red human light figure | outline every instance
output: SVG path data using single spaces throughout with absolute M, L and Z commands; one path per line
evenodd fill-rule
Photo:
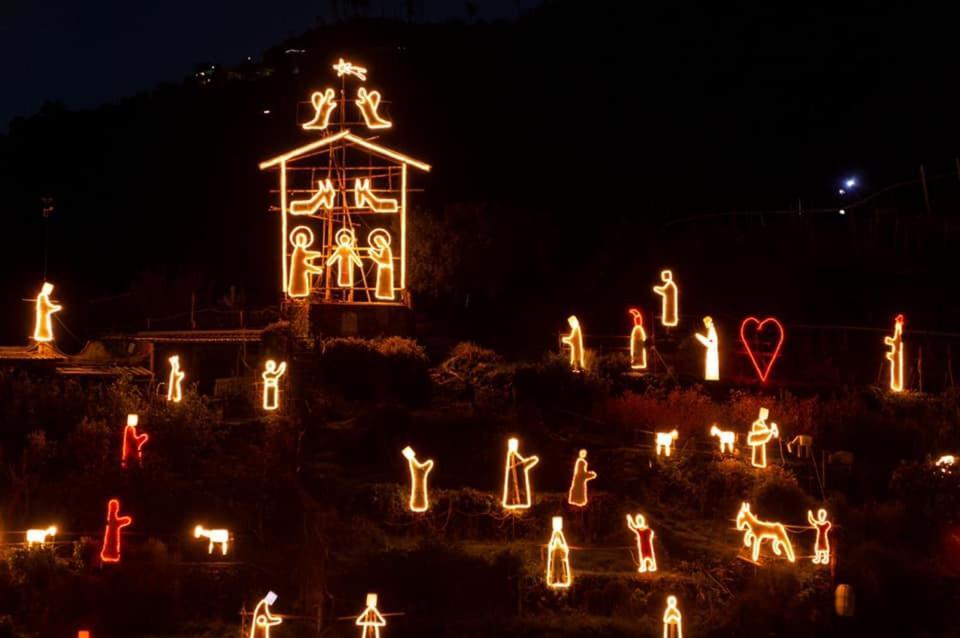
M 653 572 L 657 571 L 656 561 L 653 543 L 655 533 L 646 523 L 644 516 L 639 513 L 632 517 L 628 513 L 626 517 L 629 529 L 635 533 L 639 560 L 638 572 L 642 573 Z
M 631 368 L 635 370 L 647 369 L 647 354 L 645 345 L 646 337 L 646 333 L 643 324 L 643 317 L 640 311 L 634 308 L 628 310 L 633 319 L 633 325 L 630 336 L 630 358 Z
M 145 433 L 137 434 L 138 420 L 138 415 L 134 414 L 130 414 L 127 418 L 127 424 L 123 432 L 122 450 L 121 467 L 125 469 L 128 465 L 128 457 L 135 455 L 138 464 L 142 466 L 142 448 L 149 441 L 149 436 Z
M 126 527 L 132 524 L 133 520 L 131 516 L 119 516 L 120 503 L 118 499 L 110 499 L 108 503 L 107 512 L 107 519 L 103 544 L 100 555 L 102 562 L 107 563 L 116 563 L 120 561 L 121 557 L 121 530 Z
M 812 561 L 815 564 L 820 564 L 827 565 L 830 561 L 830 555 L 829 532 L 832 526 L 831 522 L 827 518 L 827 511 L 821 507 L 814 518 L 813 512 L 808 509 L 808 520 L 812 527 L 816 530 L 815 555 Z

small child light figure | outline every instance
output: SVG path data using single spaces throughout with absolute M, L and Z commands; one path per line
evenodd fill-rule
M 182 401 L 182 382 L 185 377 L 185 373 L 181 371 L 179 356 L 175 355 L 168 359 L 170 366 L 167 389 L 167 402 L 178 403 Z
M 253 617 L 249 634 L 249 638 L 270 638 L 270 632 L 271 628 L 281 624 L 283 619 L 273 615 L 270 608 L 276 601 L 278 597 L 273 591 L 269 591 L 257 605 L 254 610 Z
M 682 638 L 682 616 L 677 606 L 677 600 L 676 596 L 670 595 L 667 599 L 667 605 L 663 617 L 663 638 Z
M 33 335 L 33 340 L 39 343 L 47 343 L 52 342 L 54 338 L 51 319 L 52 315 L 62 310 L 62 306 L 54 302 L 50 298 L 54 285 L 47 282 L 43 282 L 41 290 L 36 297 L 35 306 L 35 327 Z
M 808 509 L 808 520 L 810 524 L 816 531 L 815 554 L 812 560 L 814 564 L 828 565 L 830 561 L 830 555 L 829 532 L 832 526 L 831 522 L 827 518 L 827 511 L 821 507 L 814 518 L 813 512 Z
M 898 314 L 895 319 L 894 332 L 892 336 L 884 337 L 884 343 L 890 348 L 885 355 L 886 359 L 890 362 L 890 377 L 889 386 L 891 391 L 896 392 L 903 392 L 903 386 L 904 369 L 903 352 L 903 334 L 904 318 L 903 314 Z
M 338 272 L 337 283 L 340 288 L 354 288 L 354 273 L 355 267 L 362 267 L 362 262 L 355 250 L 356 239 L 353 230 L 346 228 L 341 228 L 335 235 L 337 246 L 327 260 L 326 265 L 330 267 L 336 266 Z
M 263 389 L 262 406 L 265 411 L 276 411 L 279 407 L 279 398 L 280 390 L 279 386 L 280 378 L 285 374 L 287 366 L 286 362 L 282 362 L 278 365 L 274 359 L 266 360 L 265 369 L 261 374 L 263 382 Z
M 552 534 L 548 546 L 546 573 L 546 585 L 552 589 L 566 589 L 572 585 L 572 574 L 569 559 L 569 549 L 563 531 L 563 519 L 559 517 L 552 517 Z
M 587 450 L 581 449 L 575 462 L 574 472 L 571 485 L 568 494 L 568 504 L 582 508 L 588 504 L 588 496 L 587 483 L 595 479 L 597 476 L 596 472 L 588 470 L 588 464 L 586 458 L 587 454 Z
M 670 269 L 661 271 L 661 280 L 664 284 L 653 287 L 654 292 L 662 298 L 661 324 L 667 327 L 674 327 L 678 325 L 678 288 L 673 278 L 673 274 Z
M 402 451 L 403 456 L 407 459 L 410 473 L 411 486 L 408 506 L 411 511 L 418 513 L 426 512 L 429 508 L 428 485 L 428 476 L 434 465 L 434 461 L 429 459 L 422 463 L 417 460 L 415 451 L 408 445 Z
M 571 332 L 567 335 L 562 337 L 561 342 L 568 347 L 570 352 L 570 366 L 572 371 L 577 373 L 582 372 L 585 368 L 584 363 L 585 359 L 584 355 L 582 331 L 580 323 L 576 316 L 572 315 L 567 319 Z
M 632 517 L 628 513 L 626 516 L 628 528 L 635 533 L 637 546 L 639 563 L 638 568 L 639 573 L 657 572 L 657 567 L 653 541 L 655 534 L 653 530 L 646 524 L 645 518 L 642 514 L 638 513 Z
M 355 622 L 356 626 L 361 627 L 361 638 L 380 638 L 380 629 L 387 624 L 383 616 L 377 608 L 378 600 L 378 595 L 375 593 L 368 593 L 366 597 L 366 608 L 357 618 Z
M 532 495 L 529 472 L 539 461 L 538 456 L 523 457 L 518 453 L 519 443 L 517 438 L 509 438 L 508 443 L 508 449 L 505 466 L 505 471 L 502 500 L 503 507 L 508 510 L 529 509 L 532 503 Z
M 631 369 L 636 370 L 642 370 L 647 368 L 647 353 L 645 345 L 646 337 L 646 333 L 643 324 L 643 317 L 639 310 L 632 308 L 628 310 L 633 319 L 633 325 L 630 336 L 630 359 Z
M 121 460 L 121 467 L 125 470 L 128 466 L 128 461 L 130 457 L 135 456 L 137 460 L 137 464 L 142 466 L 142 452 L 143 446 L 149 441 L 149 436 L 145 433 L 138 433 L 138 414 L 128 414 L 127 421 L 123 434 Z
M 697 332 L 695 336 L 700 343 L 706 348 L 704 378 L 708 381 L 714 381 L 719 380 L 719 367 L 718 336 L 712 319 L 709 315 L 702 319 L 707 332 L 706 336 Z
M 766 444 L 774 437 L 779 438 L 779 431 L 776 423 L 772 423 L 768 426 L 766 421 L 770 413 L 767 408 L 761 407 L 759 410 L 758 420 L 754 421 L 748 434 L 747 442 L 752 450 L 752 457 L 751 461 L 753 466 L 759 468 L 765 468 L 767 464 Z

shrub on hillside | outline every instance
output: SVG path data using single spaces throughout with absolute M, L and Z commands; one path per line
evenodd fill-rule
M 567 409 L 582 413 L 591 413 L 594 405 L 600 403 L 608 390 L 608 382 L 591 372 L 577 373 L 571 371 L 568 358 L 562 355 L 552 354 L 539 363 L 518 365 L 515 371 L 513 383 L 516 399 L 523 401 L 528 401 Z
M 499 402 L 508 399 L 512 385 L 512 370 L 497 353 L 470 342 L 461 342 L 454 347 L 448 356 L 434 372 L 434 380 L 436 384 L 458 397 L 472 401 L 489 402 L 494 401 Z
M 410 338 L 390 337 L 385 339 L 371 340 L 355 338 L 334 338 L 321 342 L 320 370 L 323 382 L 350 400 L 393 400 L 408 403 L 420 403 L 429 396 L 431 384 L 428 372 L 429 360 L 423 348 Z

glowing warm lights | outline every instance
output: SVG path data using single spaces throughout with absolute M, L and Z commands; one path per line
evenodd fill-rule
M 222 556 L 226 556 L 228 552 L 228 548 L 230 537 L 230 532 L 226 529 L 207 529 L 200 525 L 194 527 L 194 537 L 198 539 L 205 538 L 208 540 L 208 554 L 212 554 L 215 546 L 219 545 Z
M 956 456 L 947 454 L 949 455 L 943 455 L 936 460 L 935 465 L 937 467 L 944 473 L 947 473 L 951 471 L 956 462 Z
M 382 300 L 391 300 L 395 298 L 394 277 L 394 267 L 393 254 L 391 248 L 391 236 L 385 229 L 376 228 L 368 236 L 368 253 L 371 259 L 376 266 L 376 279 L 375 298 Z
M 362 267 L 362 262 L 357 253 L 355 245 L 356 239 L 353 230 L 348 228 L 341 228 L 336 234 L 335 238 L 337 246 L 327 260 L 327 266 L 337 268 L 338 274 L 337 283 L 342 288 L 353 288 L 355 266 Z
M 382 129 L 391 127 L 392 123 L 379 115 L 379 107 L 381 103 L 381 94 L 376 90 L 368 92 L 365 87 L 358 88 L 356 103 L 368 128 L 373 129 Z
M 368 593 L 366 597 L 366 607 L 362 613 L 356 618 L 355 625 L 361 628 L 361 638 L 379 638 L 381 628 L 386 626 L 386 621 L 377 607 L 378 603 L 378 595 L 375 593 Z
M 568 494 L 568 504 L 582 508 L 588 504 L 588 492 L 587 483 L 595 479 L 597 476 L 596 472 L 588 470 L 588 463 L 586 459 L 587 454 L 587 450 L 581 449 L 575 462 L 572 482 Z
M 572 572 L 570 567 L 569 554 L 570 550 L 563 533 L 563 519 L 556 515 L 552 520 L 552 534 L 548 546 L 546 572 L 546 583 L 549 588 L 556 589 L 565 589 L 570 587 L 572 583 Z
M 654 292 L 662 297 L 661 324 L 667 327 L 673 327 L 678 325 L 678 288 L 673 279 L 673 274 L 671 270 L 662 270 L 661 277 L 662 285 L 652 287 Z
M 718 426 L 715 424 L 711 426 L 710 431 L 711 436 L 718 438 L 719 445 L 721 454 L 725 452 L 734 453 L 734 447 L 736 439 L 736 433 L 733 431 L 720 430 Z
M 88 630 L 79 630 L 77 634 L 77 638 L 91 638 L 91 632 Z
M 629 337 L 630 359 L 631 368 L 635 370 L 647 369 L 647 353 L 645 345 L 646 339 L 646 333 L 643 324 L 643 317 L 639 310 L 632 308 L 628 310 L 633 319 L 633 326 Z
M 740 335 L 741 341 L 750 360 L 761 382 L 765 384 L 780 353 L 785 337 L 785 331 L 781 323 L 775 317 L 768 317 L 762 320 L 751 316 L 743 320 L 740 327 Z M 761 353 L 754 352 L 751 336 L 760 337 L 767 330 L 774 335 L 776 343 L 773 350 L 761 365 Z
M 273 591 L 269 591 L 257 605 L 253 612 L 253 617 L 249 634 L 249 638 L 269 638 L 271 628 L 281 624 L 283 619 L 273 615 L 270 608 L 276 601 L 278 597 Z
M 127 418 L 127 422 L 123 432 L 121 460 L 121 468 L 128 468 L 128 458 L 135 457 L 139 465 L 142 465 L 142 448 L 149 441 L 149 436 L 145 433 L 138 433 L 138 414 L 128 414 Z
M 677 606 L 678 602 L 676 596 L 670 595 L 667 599 L 667 605 L 663 617 L 663 638 L 682 638 L 682 616 Z
M 309 250 L 314 241 L 314 234 L 310 228 L 303 226 L 298 226 L 290 233 L 290 241 L 293 246 L 290 258 L 289 276 L 286 291 L 289 296 L 295 298 L 300 298 L 309 296 L 312 286 L 312 276 L 322 274 L 322 266 L 315 265 L 312 261 L 323 256 L 321 251 Z
M 705 316 L 703 321 L 707 334 L 694 333 L 697 340 L 706 348 L 704 376 L 705 380 L 712 381 L 719 380 L 719 363 L 718 336 L 711 316 Z
M 784 526 L 780 523 L 761 521 L 751 512 L 749 503 L 743 502 L 736 519 L 737 530 L 744 532 L 743 544 L 747 547 L 751 547 L 753 561 L 758 563 L 761 546 L 764 540 L 769 540 L 774 554 L 778 556 L 785 554 L 787 559 L 791 562 L 795 562 L 795 557 L 791 543 Z
M 327 88 L 323 91 L 319 91 L 312 93 L 310 100 L 314 110 L 314 114 L 312 119 L 301 126 L 306 130 L 325 130 L 329 125 L 331 116 L 337 105 L 335 98 L 335 92 L 333 88 Z
M 28 529 L 26 532 L 26 541 L 28 549 L 33 547 L 34 545 L 39 544 L 41 548 L 45 547 L 48 538 L 56 536 L 57 532 L 57 526 L 48 526 L 47 528 L 39 529 Z
M 338 62 L 331 67 L 337 72 L 338 77 L 349 75 L 353 75 L 362 81 L 366 81 L 366 77 L 367 69 L 344 60 L 343 58 L 339 58 Z
M 884 337 L 884 344 L 891 348 L 885 355 L 886 359 L 890 362 L 889 368 L 890 374 L 889 386 L 892 392 L 899 392 L 903 391 L 904 364 L 903 355 L 903 334 L 904 317 L 901 313 L 895 317 L 894 332 L 892 336 Z
M 280 378 L 285 374 L 287 367 L 286 362 L 282 362 L 278 365 L 275 360 L 270 359 L 265 362 L 265 368 L 261 375 L 263 382 L 263 389 L 262 406 L 265 411 L 273 411 L 279 409 L 279 403 L 280 387 L 279 389 Z
M 313 215 L 322 208 L 328 211 L 332 209 L 335 203 L 336 191 L 331 180 L 329 179 L 317 180 L 317 189 L 309 199 L 292 201 L 290 205 L 290 214 L 296 216 L 302 216 Z
M 121 559 L 121 548 L 122 544 L 121 533 L 124 528 L 131 525 L 133 522 L 132 516 L 119 516 L 120 504 L 119 499 L 109 499 L 107 507 L 107 511 L 106 524 L 103 543 L 100 555 L 101 561 L 105 563 L 118 563 Z
M 417 460 L 415 451 L 408 445 L 402 451 L 403 456 L 407 459 L 409 468 L 411 484 L 408 506 L 411 511 L 419 513 L 427 511 L 429 507 L 428 486 L 428 476 L 434 465 L 434 461 L 429 459 L 421 463 Z
M 540 461 L 537 456 L 524 457 L 520 455 L 518 438 L 509 438 L 508 443 L 508 449 L 506 458 L 502 500 L 503 507 L 508 510 L 530 509 L 532 502 L 532 495 L 529 472 Z
M 769 415 L 768 409 L 761 407 L 759 411 L 758 419 L 752 423 L 747 439 L 747 444 L 752 448 L 752 456 L 751 461 L 753 466 L 759 468 L 765 468 L 767 465 L 767 458 L 766 447 L 768 442 L 775 437 L 779 438 L 779 431 L 776 423 L 767 424 L 766 421 Z
M 181 371 L 179 356 L 175 355 L 169 358 L 170 370 L 168 378 L 167 391 L 167 401 L 177 403 L 182 402 L 182 383 L 186 374 Z
M 635 533 L 639 561 L 638 570 L 639 573 L 657 572 L 657 567 L 653 541 L 655 534 L 653 530 L 648 526 L 643 515 L 638 513 L 633 516 L 627 513 L 626 517 L 628 528 Z
M 54 285 L 47 282 L 43 282 L 41 290 L 36 297 L 35 306 L 35 326 L 33 334 L 33 340 L 42 343 L 52 342 L 54 338 L 52 326 L 52 315 L 62 310 L 62 306 L 54 302 L 50 298 Z
M 830 553 L 829 532 L 832 526 L 831 522 L 827 518 L 827 510 L 820 508 L 815 518 L 812 511 L 808 510 L 808 520 L 810 524 L 816 531 L 815 554 L 812 560 L 814 564 L 828 565 L 830 561 Z
M 793 439 L 786 444 L 788 452 L 793 453 L 795 448 L 796 450 L 795 454 L 799 458 L 810 458 L 812 451 L 813 437 L 809 435 L 796 435 Z
M 585 358 L 583 344 L 583 337 L 580 322 L 576 316 L 572 315 L 566 319 L 570 328 L 570 333 L 561 338 L 561 342 L 569 348 L 570 356 L 570 367 L 575 372 L 582 372 L 585 368 Z
M 390 198 L 381 198 L 374 193 L 371 186 L 369 178 L 357 178 L 354 182 L 354 206 L 361 209 L 366 208 L 378 213 L 395 213 L 399 210 L 399 205 L 396 199 Z
M 675 429 L 668 432 L 655 432 L 656 454 L 658 456 L 670 457 L 674 443 L 678 438 L 678 431 Z

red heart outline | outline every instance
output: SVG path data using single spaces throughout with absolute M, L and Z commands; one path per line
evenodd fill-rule
M 755 317 L 751 316 L 743 320 L 740 327 L 740 338 L 755 370 L 762 383 L 766 383 L 768 377 L 772 369 L 774 363 L 778 357 L 785 338 L 785 332 L 781 323 L 775 317 L 767 317 L 761 321 Z M 762 333 L 764 326 L 771 322 L 779 332 L 779 338 L 773 352 L 768 361 L 764 370 L 762 370 L 746 336 L 746 330 L 748 325 L 755 324 L 754 334 Z

